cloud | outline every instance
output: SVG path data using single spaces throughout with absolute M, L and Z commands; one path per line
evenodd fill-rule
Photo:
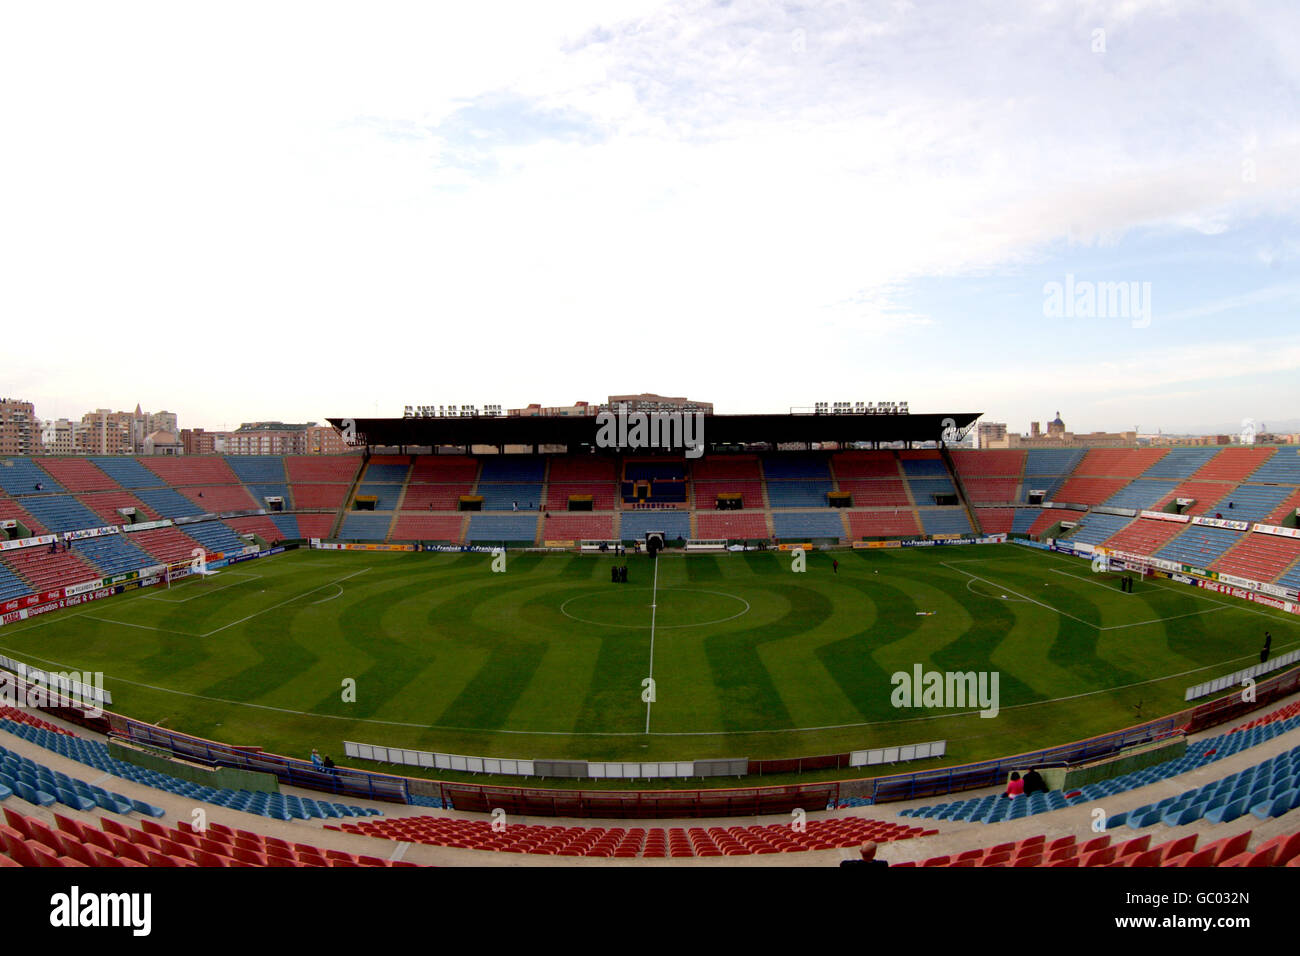
M 217 17 L 169 5 L 60 14 L 31 7 L 13 13 L 0 44 L 0 83 L 23 94 L 3 98 L 0 121 L 13 148 L 0 157 L 0 260 L 8 263 L 0 307 L 34 328 L 59 330 L 58 352 L 34 357 L 48 411 L 71 415 L 98 404 L 134 405 L 101 335 L 109 329 L 155 359 L 141 385 L 200 425 L 228 418 L 317 418 L 380 402 L 395 414 L 406 401 L 563 401 L 668 380 L 736 411 L 794 404 L 796 385 L 757 385 L 752 369 L 821 368 L 854 381 L 866 370 L 881 389 L 916 387 L 904 369 L 927 356 L 925 332 L 943 328 L 945 353 L 977 364 L 969 388 L 1013 389 L 1000 350 L 980 333 L 991 306 L 972 301 L 970 312 L 937 314 L 911 304 L 916 282 L 996 274 L 1053 254 L 1057 244 L 1121 249 L 1134 233 L 1162 231 L 1175 252 L 1180 237 L 1227 235 L 1267 212 L 1293 228 L 1300 176 L 1294 12 L 1275 4 L 1242 16 L 1214 5 L 792 4 L 740 0 L 730 3 L 585 3 L 553 9 L 492 3 L 459 8 L 233 5 Z M 193 387 L 192 362 L 211 367 L 223 395 Z M 1291 261 L 1294 242 L 1284 237 L 1260 252 L 1267 263 Z M 272 369 L 328 370 L 327 381 L 301 382 Z M 553 396 L 558 364 L 568 387 L 588 394 Z M 1105 53 L 1092 52 L 1096 28 L 1106 30 Z

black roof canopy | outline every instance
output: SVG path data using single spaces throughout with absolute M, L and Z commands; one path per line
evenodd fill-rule
M 982 412 L 921 414 L 772 414 L 704 415 L 700 436 L 708 450 L 719 446 L 767 443 L 827 442 L 916 443 L 938 441 L 949 428 L 948 441 L 966 433 Z M 327 420 L 347 436 L 351 424 L 358 444 L 373 446 L 565 445 L 572 451 L 597 445 L 599 416 L 515 416 L 507 417 L 351 418 L 332 417 Z

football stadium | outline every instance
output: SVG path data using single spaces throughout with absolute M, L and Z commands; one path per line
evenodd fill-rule
M 708 861 L 737 865 L 780 853 L 801 864 L 835 863 L 870 837 L 893 866 L 1285 866 L 1300 855 L 1295 729 L 1299 724 L 1300 449 L 1295 446 L 988 451 L 949 449 L 978 415 L 887 412 L 701 417 L 702 449 L 602 449 L 595 420 L 445 417 L 337 420 L 359 448 L 345 455 L 7 458 L 0 463 L 4 527 L 0 644 L 11 699 L 3 712 L 6 861 L 23 866 L 266 866 Z M 1042 791 L 1004 799 L 1011 774 L 1036 771 Z
M 382 947 L 469 925 L 486 938 L 725 940 L 770 921 L 829 937 L 958 945 L 994 929 L 1014 945 L 1046 945 L 1094 930 L 1291 931 L 1283 894 L 1300 863 L 1300 23 L 1291 3 L 1085 2 L 622 0 L 570 4 L 82 3 L 0 11 L 0 578 L 0 905 L 19 932 L 83 930 L 225 946 L 251 935 Z M 842 905 L 866 868 L 869 899 Z

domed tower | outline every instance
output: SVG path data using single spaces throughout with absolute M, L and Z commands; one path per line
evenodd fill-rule
M 1047 426 L 1047 437 L 1062 438 L 1065 432 L 1065 424 L 1061 418 L 1059 410 L 1057 410 L 1055 419 L 1049 422 Z

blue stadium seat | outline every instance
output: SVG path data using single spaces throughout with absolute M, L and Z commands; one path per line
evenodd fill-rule
M 929 535 L 938 534 L 970 534 L 974 532 L 965 508 L 954 507 L 952 508 L 923 508 L 919 509 L 924 532 Z
M 125 488 L 130 489 L 162 487 L 167 483 L 132 457 L 91 457 L 90 461 Z
M 480 482 L 542 483 L 545 474 L 546 462 L 544 458 L 536 456 L 484 456 L 481 460 Z
M 0 488 L 12 496 L 39 494 L 51 492 L 64 492 L 64 488 L 42 469 L 29 459 L 23 458 L 0 458 Z M 40 490 L 36 488 L 38 484 L 42 486 Z
M 390 513 L 366 512 L 354 512 L 347 513 L 338 535 L 340 539 L 350 541 L 385 541 L 394 516 Z
M 247 484 L 269 484 L 282 485 L 288 482 L 283 458 L 278 456 L 226 456 L 225 460 L 242 483 Z
M 846 536 L 841 516 L 838 511 L 819 511 L 817 512 L 778 512 L 773 514 L 773 522 L 774 532 L 777 538 L 801 540 L 820 539 L 829 539 L 841 540 Z
M 105 525 L 104 519 L 92 512 L 72 496 L 62 495 L 44 495 L 24 498 L 21 502 L 24 508 L 53 533 L 101 527 Z
M 490 543 L 504 541 L 523 541 L 532 542 L 536 539 L 538 518 L 535 512 L 514 514 L 493 514 L 475 513 L 471 515 L 466 538 L 467 542 L 482 541 Z
M 682 511 L 665 510 L 661 511 L 624 511 L 621 520 L 621 528 L 618 533 L 620 540 L 627 541 L 641 540 L 647 532 L 664 532 L 666 540 L 673 541 L 678 538 L 689 539 L 691 535 L 689 513 Z

